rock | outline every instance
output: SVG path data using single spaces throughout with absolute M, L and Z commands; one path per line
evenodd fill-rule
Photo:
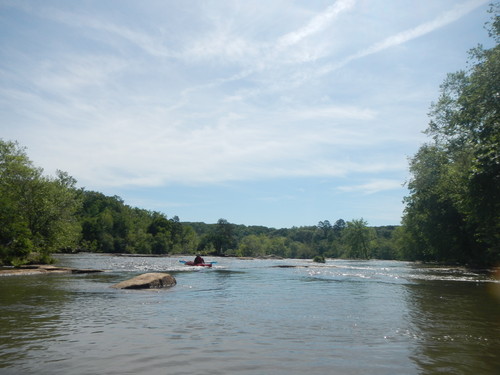
M 0 276 L 19 275 L 26 275 L 47 274 L 51 274 L 72 273 L 76 274 L 91 273 L 103 272 L 103 270 L 93 269 L 78 269 L 63 267 L 59 267 L 51 265 L 24 265 L 19 268 L 0 269 Z
M 119 283 L 112 286 L 113 288 L 122 289 L 149 289 L 154 288 L 154 289 L 170 287 L 176 285 L 176 279 L 169 274 L 165 273 L 147 273 L 135 277 L 131 279 L 123 281 Z
M 95 269 L 71 269 L 71 272 L 75 274 L 98 273 L 103 272 L 103 270 Z

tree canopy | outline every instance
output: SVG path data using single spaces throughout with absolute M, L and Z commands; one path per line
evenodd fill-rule
M 36 168 L 28 157 L 24 149 L 15 142 L 8 142 L 0 140 L 0 223 L 0 258 L 4 263 L 13 264 L 21 263 L 31 256 L 41 260 L 46 259 L 50 253 L 56 250 L 75 246 L 78 240 L 79 226 L 75 214 L 81 203 L 80 191 L 75 188 L 76 181 L 65 172 L 58 171 L 56 177 L 49 177 L 43 176 L 42 169 Z
M 493 18 L 489 25 L 489 34 L 497 43 L 491 50 L 478 46 L 470 51 L 469 68 L 449 75 L 440 87 L 440 97 L 431 107 L 429 125 L 426 132 L 433 140 L 422 146 L 410 162 L 411 179 L 408 184 L 410 194 L 406 199 L 406 208 L 403 222 L 408 241 L 403 252 L 412 253 L 415 259 L 439 261 L 450 261 L 473 264 L 493 264 L 500 261 L 500 82 L 500 48 L 498 44 L 500 37 L 499 4 L 491 6 Z

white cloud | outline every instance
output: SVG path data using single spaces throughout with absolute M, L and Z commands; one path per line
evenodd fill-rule
M 353 61 L 382 51 L 389 48 L 397 46 L 432 32 L 453 22 L 456 21 L 468 13 L 481 6 L 489 2 L 489 0 L 470 0 L 464 3 L 456 4 L 451 10 L 439 15 L 430 21 L 391 36 L 379 42 L 373 44 L 367 48 L 349 56 L 337 63 L 327 65 L 318 71 L 320 75 L 329 73 L 340 68 Z
M 277 44 L 278 49 L 286 48 L 294 46 L 310 36 L 322 31 L 325 28 L 338 16 L 343 12 L 349 10 L 354 6 L 355 2 L 354 0 L 339 0 L 330 6 L 325 9 L 325 11 L 320 13 L 311 19 L 306 25 L 299 29 L 288 33 L 279 38 Z
M 57 61 L 43 61 L 40 66 L 38 75 L 35 79 L 35 83 L 43 90 L 56 94 L 66 93 L 93 86 L 106 87 L 113 79 L 114 75 L 124 71 L 129 64 L 123 60 L 112 57 L 100 55 L 93 56 L 89 55 L 79 56 L 69 55 L 67 56 L 59 56 Z
M 376 116 L 376 111 L 366 108 L 362 108 L 354 106 L 330 106 L 328 107 L 310 107 L 301 109 L 291 110 L 289 116 L 292 118 L 304 120 L 311 119 L 320 119 L 329 118 L 333 120 L 347 119 L 366 120 L 373 120 Z
M 146 32 L 138 31 L 126 26 L 118 25 L 108 19 L 101 19 L 98 15 L 66 11 L 48 6 L 50 7 L 46 7 L 28 8 L 33 12 L 40 16 L 59 22 L 71 27 L 75 27 L 88 30 L 93 30 L 99 33 L 93 36 L 89 35 L 87 36 L 102 42 L 106 42 L 116 47 L 115 43 L 109 39 L 109 35 L 129 43 L 149 54 L 158 57 L 172 57 L 174 54 L 168 49 L 157 35 L 152 35 Z
M 222 29 L 217 29 L 196 39 L 181 52 L 178 57 L 189 64 L 196 62 L 216 61 L 220 63 L 236 63 L 245 65 L 250 62 L 257 61 L 260 53 L 260 46 L 234 33 L 230 30 Z
M 369 121 L 373 115 L 354 108 L 327 108 L 319 107 L 316 112 L 312 107 L 303 111 L 296 109 L 275 114 L 263 111 L 231 112 L 216 115 L 218 119 L 215 123 L 211 118 L 203 125 L 199 125 L 197 119 L 191 120 L 185 119 L 177 124 L 169 121 L 167 115 L 150 114 L 124 109 L 121 114 L 111 110 L 107 115 L 81 112 L 84 117 L 77 120 L 77 124 L 61 123 L 32 130 L 32 139 L 50 138 L 50 142 L 37 151 L 36 159 L 46 165 L 54 165 L 75 175 L 85 183 L 113 186 L 131 185 L 159 186 L 164 184 L 183 183 L 195 184 L 282 177 L 331 176 L 341 176 L 357 172 L 374 173 L 395 168 L 392 161 L 380 160 L 366 164 L 361 157 L 350 161 L 349 150 L 361 147 L 370 147 L 377 141 L 370 128 L 357 127 L 350 129 L 334 123 L 344 121 Z
M 57 6 L 35 3 L 23 9 L 32 17 L 55 21 L 64 33 L 70 30 L 71 39 L 46 34 L 56 40 L 46 55 L 42 50 L 32 59 L 41 63 L 16 64 L 16 59 L 0 65 L 2 77 L 6 75 L 4 67 L 6 63 L 15 83 L 0 90 L 0 103 L 10 108 L 9 135 L 29 143 L 34 159 L 45 165 L 63 169 L 88 183 L 104 185 L 136 185 L 157 186 L 170 183 L 197 183 L 302 176 L 344 176 L 354 173 L 378 173 L 406 167 L 406 154 L 396 163 L 391 156 L 380 157 L 381 148 L 395 147 L 415 136 L 416 126 L 406 119 L 394 124 L 388 116 L 381 118 L 381 110 L 374 101 L 358 99 L 364 94 L 362 86 L 341 86 L 336 77 L 321 76 L 349 62 L 401 44 L 453 22 L 485 2 L 473 1 L 462 3 L 428 22 L 386 38 L 366 48 L 359 47 L 365 33 L 361 25 L 354 46 L 359 52 L 347 55 L 335 49 L 329 30 L 345 17 L 356 19 L 356 1 L 340 0 L 319 10 L 295 4 L 293 16 L 288 7 L 259 7 L 248 17 L 244 11 L 228 13 L 211 9 L 211 17 L 197 13 L 198 2 L 193 5 L 197 28 L 189 24 L 166 38 L 163 23 L 143 24 L 137 21 L 122 22 L 111 14 L 81 10 L 67 11 Z M 365 192 L 383 188 L 380 182 L 350 188 Z M 317 70 L 327 57 L 341 64 L 326 64 L 323 70 Z M 379 103 L 387 95 L 380 86 Z M 356 74 L 371 70 L 366 66 Z
M 363 184 L 347 186 L 342 186 L 338 187 L 338 190 L 344 192 L 359 192 L 363 194 L 373 194 L 385 191 L 397 189 L 402 189 L 402 181 L 398 180 L 380 179 L 378 180 L 373 180 L 367 183 Z
M 388 48 L 399 45 L 434 31 L 457 20 L 478 7 L 487 3 L 488 3 L 488 0 L 470 0 L 470 1 L 456 5 L 450 10 L 442 14 L 430 21 L 413 28 L 389 37 L 382 41 L 375 44 L 353 56 L 352 59 L 363 57 L 371 54 L 376 53 Z

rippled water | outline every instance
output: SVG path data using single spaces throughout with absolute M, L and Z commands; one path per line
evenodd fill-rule
M 324 265 L 302 260 L 241 260 L 228 258 L 210 259 L 219 261 L 212 269 L 186 267 L 178 262 L 179 258 L 124 257 L 80 254 L 60 256 L 61 265 L 82 268 L 96 268 L 109 270 L 101 274 L 17 276 L 0 277 L 0 374 L 335 374 L 496 374 L 500 368 L 500 283 L 489 275 L 451 268 L 431 268 L 403 262 L 330 260 Z M 158 291 L 128 291 L 111 289 L 111 285 L 141 273 L 167 271 L 178 279 L 175 287 Z

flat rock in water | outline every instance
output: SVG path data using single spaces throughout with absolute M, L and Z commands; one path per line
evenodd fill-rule
M 112 286 L 113 288 L 122 289 L 156 289 L 170 287 L 176 285 L 176 279 L 169 274 L 165 273 L 147 273 L 135 277 L 131 279 L 123 281 L 119 283 Z
M 73 273 L 77 274 L 88 273 L 92 273 L 103 272 L 102 270 L 94 269 L 78 269 L 63 267 L 59 267 L 51 265 L 24 265 L 19 268 L 0 269 L 0 276 L 19 275 L 25 275 L 48 274 Z

